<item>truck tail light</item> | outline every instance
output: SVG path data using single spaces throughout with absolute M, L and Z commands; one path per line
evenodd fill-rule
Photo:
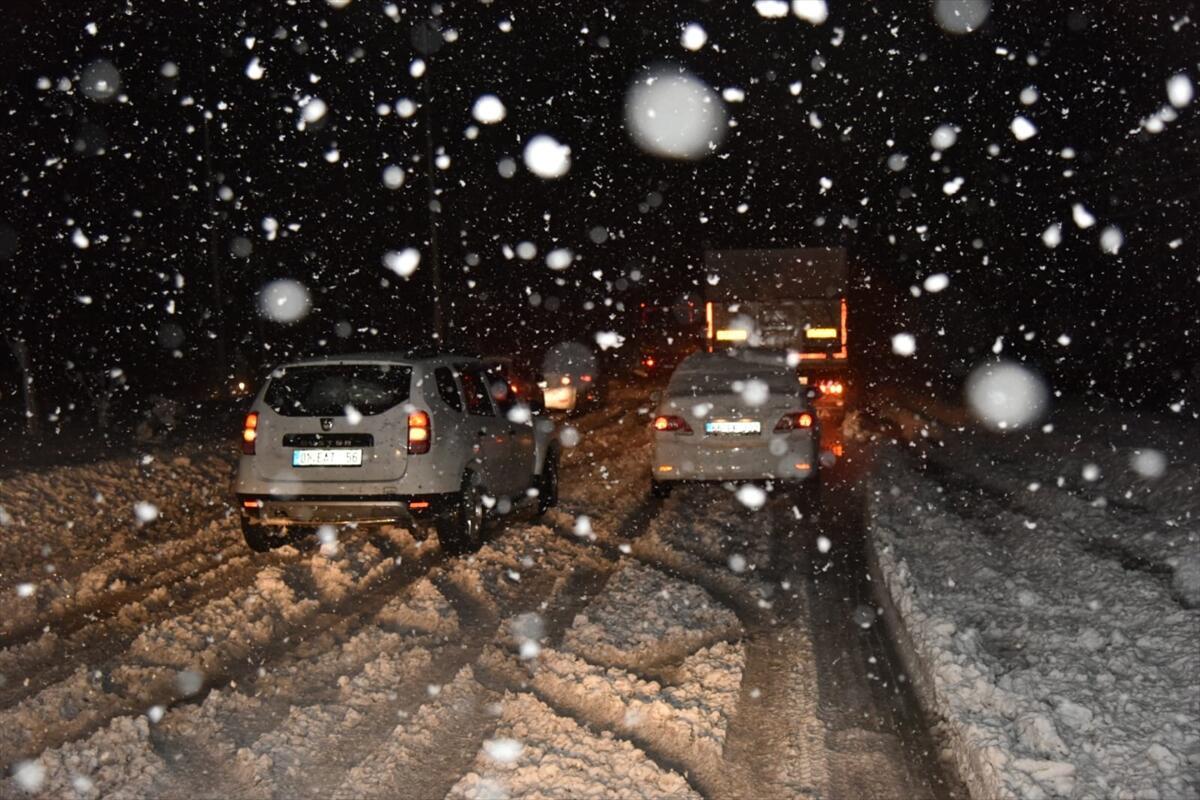
M 774 429 L 776 433 L 807 429 L 811 429 L 814 424 L 814 418 L 812 414 L 808 412 L 792 412 L 782 416 Z
M 682 417 L 676 416 L 665 416 L 661 415 L 656 417 L 653 423 L 654 430 L 660 432 L 675 432 L 685 434 L 689 434 L 693 433 L 692 429 Z
M 242 434 L 242 450 L 243 454 L 254 455 L 256 451 L 257 432 L 259 416 L 258 412 L 250 412 L 245 416 Z
M 424 411 L 418 411 L 408 414 L 408 429 L 407 452 L 411 455 L 425 454 L 429 452 L 431 441 L 431 429 L 429 415 Z
M 845 387 L 842 381 L 838 380 L 822 380 L 818 382 L 817 386 L 823 395 L 827 395 L 838 396 L 843 395 L 845 391 Z

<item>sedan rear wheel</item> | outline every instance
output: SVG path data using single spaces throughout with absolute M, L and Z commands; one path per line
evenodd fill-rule
M 820 472 L 811 475 L 800 483 L 796 490 L 795 495 L 798 503 L 804 512 L 814 513 L 820 510 L 821 506 L 822 483 Z
M 535 484 L 538 490 L 537 509 L 539 515 L 545 514 L 548 510 L 558 505 L 559 495 L 559 458 L 557 450 L 551 450 L 548 454 L 541 475 L 537 477 Z
M 468 474 L 464 478 L 461 490 L 450 507 L 437 518 L 437 534 L 442 547 L 446 552 L 456 554 L 469 552 L 477 548 L 481 541 L 484 518 L 484 505 L 477 477 L 473 474 Z

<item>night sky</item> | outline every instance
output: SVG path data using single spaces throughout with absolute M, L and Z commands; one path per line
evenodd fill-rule
M 424 126 L 431 117 L 433 152 L 450 160 L 435 176 L 439 241 L 451 345 L 471 350 L 539 352 L 556 342 L 633 329 L 632 305 L 701 290 L 705 248 L 846 245 L 856 266 L 852 324 L 860 362 L 883 377 L 913 366 L 890 353 L 890 336 L 904 330 L 917 335 L 916 373 L 949 385 L 1003 336 L 1005 354 L 1026 359 L 1070 392 L 1095 388 L 1158 404 L 1181 398 L 1196 352 L 1197 105 L 1183 106 L 1154 134 L 1142 124 L 1168 105 L 1166 81 L 1180 72 L 1200 80 L 1200 10 L 1195 2 L 995 2 L 981 30 L 952 36 L 936 24 L 927 3 L 831 2 L 825 23 L 761 17 L 753 3 L 395 3 L 355 0 L 340 10 L 318 0 L 254 3 L 241 0 L 41 3 L 9 0 L 1 37 L 0 297 L 4 338 L 27 341 L 50 404 L 80 392 L 78 379 L 120 368 L 133 394 L 196 392 L 230 370 L 251 374 L 290 355 L 409 346 L 429 338 L 431 265 Z M 716 90 L 741 89 L 745 100 L 723 104 L 732 126 L 711 156 L 695 161 L 663 160 L 636 148 L 624 127 L 624 93 L 644 69 L 688 70 Z M 259 289 L 278 277 L 296 279 L 311 292 L 311 312 L 287 326 L 255 313 Z M 521 164 L 524 143 L 542 132 L 571 147 L 571 171 L 556 180 L 539 179 Z M 414 28 L 432 20 L 443 36 L 423 78 L 413 78 Z M 88 97 L 88 68 L 101 61 L 115 65 L 121 87 L 109 99 Z M 476 125 L 471 104 L 485 92 L 501 97 L 508 113 L 500 124 Z M 383 266 L 384 253 L 412 247 L 423 256 L 416 274 L 405 280 Z M 7 413 L 19 389 L 16 364 L 0 351 L 0 403 Z M 957 141 L 934 162 L 930 136 L 943 123 L 957 127 Z M 329 107 L 322 119 L 300 131 L 301 104 L 315 96 Z M 696 21 L 709 37 L 699 52 L 681 45 L 681 30 Z M 911 291 L 934 272 L 949 275 L 949 288 L 935 295 Z M 576 261 L 561 273 L 546 268 L 545 253 L 562 246 Z M 1009 128 L 1017 114 L 1033 122 L 1037 135 L 1020 142 Z M 1100 234 L 1111 225 L 1124 239 L 1117 254 L 1103 253 Z M 404 186 L 389 190 L 380 176 L 389 164 L 405 168 Z M 1073 204 L 1082 203 L 1097 221 L 1085 230 L 1071 220 Z M 539 249 L 532 261 L 505 253 L 526 240 Z M 1062 243 L 1048 248 L 1042 232 L 1060 222 Z M 516 174 L 503 178 L 498 164 L 514 158 Z M 257 81 L 246 73 L 254 58 L 265 71 Z

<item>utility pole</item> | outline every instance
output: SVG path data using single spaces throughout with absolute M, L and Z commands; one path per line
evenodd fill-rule
M 432 334 L 440 346 L 446 341 L 446 323 L 440 265 L 440 255 L 438 231 L 438 216 L 440 212 L 440 204 L 436 195 L 436 167 L 434 160 L 432 69 L 430 63 L 431 57 L 439 51 L 445 42 L 439 26 L 433 18 L 418 23 L 412 28 L 411 37 L 413 47 L 426 61 L 424 74 L 421 78 L 422 105 L 425 150 L 424 157 L 426 177 L 429 233 L 428 271 L 430 278 L 432 316 L 431 321 Z
M 216 332 L 216 355 L 214 367 L 217 391 L 223 391 L 228 374 L 228 363 L 224 317 L 224 300 L 221 269 L 217 237 L 217 214 L 215 202 L 211 161 L 212 157 L 209 127 L 209 112 L 204 110 L 202 120 L 204 159 L 204 188 L 206 195 L 207 237 L 212 286 L 214 325 Z

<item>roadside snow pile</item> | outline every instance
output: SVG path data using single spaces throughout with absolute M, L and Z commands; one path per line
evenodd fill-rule
M 1200 611 L 1181 608 L 1158 575 L 1130 569 L 1090 548 L 1069 525 L 1047 517 L 1033 522 L 983 494 L 943 490 L 898 463 L 901 453 L 890 452 L 872 480 L 872 535 L 882 576 L 907 633 L 913 670 L 932 707 L 945 719 L 961 774 L 975 797 L 1091 797 L 1184 798 L 1200 793 Z
M 588 604 L 565 635 L 563 647 L 592 663 L 634 669 L 679 659 L 703 646 L 739 636 L 741 629 L 735 614 L 715 601 L 699 586 L 674 579 L 659 571 L 630 561 L 609 581 L 603 594 Z
M 631 743 L 613 737 L 610 733 L 592 734 L 572 720 L 559 716 L 533 696 L 524 693 L 504 697 L 499 727 L 477 755 L 472 770 L 451 789 L 447 800 L 491 800 L 495 798 L 553 800 L 576 800 L 594 797 L 628 798 L 641 800 L 695 798 L 700 797 L 679 774 L 659 767 Z

